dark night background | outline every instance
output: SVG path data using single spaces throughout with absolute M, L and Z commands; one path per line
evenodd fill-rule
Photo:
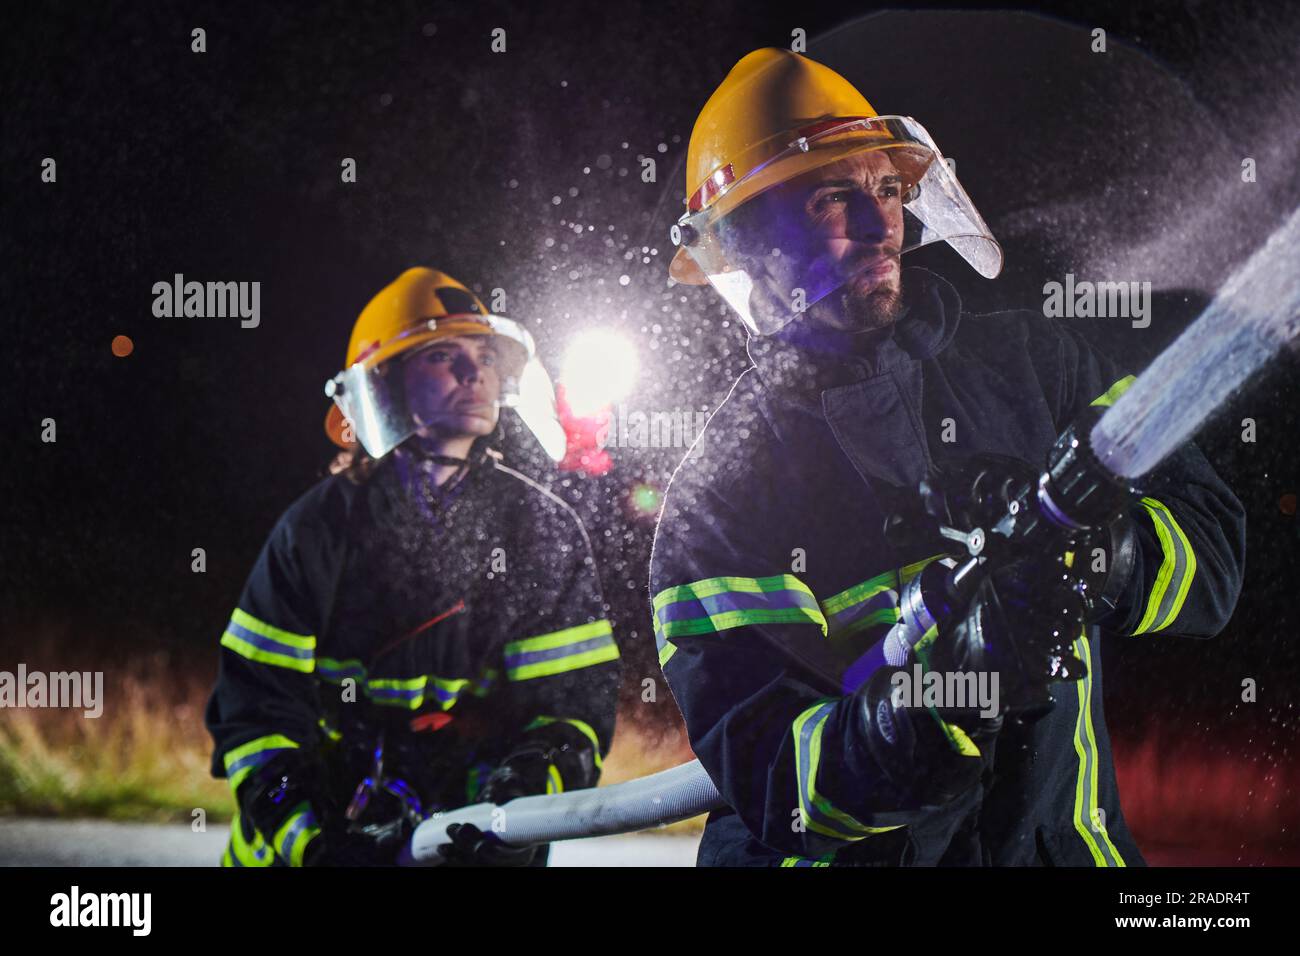
M 1138 371 L 1197 314 L 1231 266 L 1257 247 L 1300 200 L 1296 16 L 1283 4 L 1109 2 L 1043 9 L 1062 23 L 1009 13 L 882 13 L 869 4 L 668 3 L 356 4 L 53 5 L 7 12 L 2 43 L 3 405 L 14 454 L 0 469 L 0 667 L 11 668 L 49 636 L 93 656 L 161 645 L 209 664 L 242 582 L 277 515 L 323 473 L 332 449 L 322 431 L 324 381 L 339 368 L 354 317 L 373 294 L 409 265 L 432 264 L 486 293 L 504 288 L 510 314 L 529 323 L 554 376 L 570 336 L 587 328 L 617 329 L 639 352 L 641 373 L 625 405 L 644 410 L 713 410 L 746 363 L 741 332 L 712 291 L 667 286 L 668 226 L 682 203 L 686 143 L 698 109 L 737 59 L 758 46 L 789 46 L 792 28 L 807 30 L 810 54 L 847 74 L 881 113 L 910 113 L 928 127 L 1008 253 L 1007 272 L 988 283 L 944 247 L 908 255 L 948 276 L 976 309 L 1037 307 L 1043 282 L 1073 270 L 1080 278 L 1150 280 L 1158 294 L 1151 328 L 1137 331 L 1121 319 L 1086 322 L 1094 342 Z M 1265 792 L 1274 818 L 1296 820 L 1300 557 L 1297 357 L 1285 354 L 1214 418 L 1198 443 L 1248 507 L 1247 582 L 1231 626 L 1209 643 L 1156 636 L 1107 644 L 1106 705 L 1118 753 L 1160 744 L 1122 777 L 1126 812 L 1193 762 L 1237 767 L 1220 798 L 1243 809 Z M 550 474 L 555 489 L 582 512 L 596 549 L 632 689 L 657 672 L 648 620 L 647 565 L 654 520 L 630 509 L 627 492 L 640 481 L 663 488 L 681 451 L 617 448 L 608 475 Z M 261 327 L 242 330 L 237 319 L 154 318 L 152 284 L 180 272 L 188 279 L 262 282 Z M 627 708 L 630 719 L 670 727 L 671 703 Z M 1252 851 L 1297 842 L 1288 830 L 1253 839 Z M 1092 28 L 1108 30 L 1109 54 L 1087 51 Z M 120 333 L 134 340 L 132 355 L 115 359 L 108 345 Z M 1257 158 L 1259 182 L 1240 183 L 1240 160 Z M 656 158 L 657 183 L 641 182 L 640 155 Z M 537 472 L 536 451 L 517 436 L 516 456 Z M 40 182 L 41 159 L 57 159 L 58 184 Z M 1240 703 L 1242 678 L 1258 681 L 1259 702 Z M 192 27 L 207 29 L 207 53 L 190 53 Z M 492 28 L 507 29 L 507 53 L 489 52 Z M 340 183 L 342 158 L 357 159 L 358 182 Z M 58 443 L 42 443 L 40 421 L 56 419 Z M 1240 441 L 1243 417 L 1257 420 L 1258 442 Z M 207 573 L 191 573 L 193 548 L 206 548 Z M 45 667 L 79 667 L 68 653 Z

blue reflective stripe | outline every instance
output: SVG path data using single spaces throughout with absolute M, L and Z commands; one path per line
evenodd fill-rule
M 319 830 L 315 816 L 310 808 L 305 808 L 294 815 L 276 836 L 275 845 L 277 854 L 286 862 L 294 866 L 301 865 L 301 860 L 307 843 Z
M 530 664 L 572 656 L 614 644 L 612 634 L 605 634 L 590 639 L 561 647 L 506 655 L 505 662 L 507 668 L 517 668 Z
M 824 836 L 847 842 L 857 841 L 871 835 L 898 828 L 898 826 L 880 827 L 867 826 L 833 805 L 816 787 L 816 778 L 821 756 L 820 752 L 823 728 L 836 704 L 835 699 L 826 699 L 807 709 L 796 718 L 791 727 L 795 742 L 795 756 L 800 818 L 808 829 Z
M 317 671 L 322 679 L 331 683 L 339 683 L 348 678 L 358 681 L 364 680 L 367 671 L 360 661 L 352 659 L 341 661 L 325 658 L 318 658 L 316 663 Z
M 664 623 L 732 612 L 775 607 L 798 607 L 816 609 L 819 605 L 811 594 L 793 588 L 760 593 L 736 591 L 709 595 L 665 605 L 660 611 L 659 620 Z
M 266 762 L 280 752 L 299 748 L 299 743 L 279 734 L 271 734 L 243 743 L 228 750 L 223 756 L 223 762 L 232 790 L 236 790 L 252 770 Z
M 269 652 L 309 662 L 314 656 L 314 651 L 309 648 L 302 648 L 276 640 L 263 634 L 259 634 L 231 620 L 227 626 L 227 631 L 244 640 L 256 647 Z
M 760 624 L 809 623 L 817 625 L 825 636 L 827 623 L 814 595 L 799 578 L 791 574 L 782 574 L 761 578 L 723 576 L 665 588 L 652 601 L 656 641 L 662 655 L 665 642 L 679 637 L 718 633 L 731 628 Z

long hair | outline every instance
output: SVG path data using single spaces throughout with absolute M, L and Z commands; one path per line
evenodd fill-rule
M 380 462 L 368 454 L 363 447 L 358 444 L 352 448 L 339 450 L 327 466 L 330 475 L 342 474 L 347 480 L 357 485 L 365 484 Z

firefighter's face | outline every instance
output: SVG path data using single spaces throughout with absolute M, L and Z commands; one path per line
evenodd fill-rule
M 814 324 L 852 331 L 885 327 L 897 317 L 901 300 L 901 269 L 899 260 L 904 235 L 903 202 L 904 182 L 886 149 L 852 155 L 801 175 L 757 197 L 760 215 L 775 226 L 773 235 L 781 238 L 782 258 L 798 264 L 814 263 L 819 272 L 830 275 L 839 288 L 808 308 L 804 320 Z
M 501 383 L 498 367 L 498 352 L 491 336 L 465 336 L 440 340 L 418 351 L 402 364 L 403 382 L 408 408 L 419 424 L 433 433 L 449 436 L 478 436 L 491 434 L 498 422 Z

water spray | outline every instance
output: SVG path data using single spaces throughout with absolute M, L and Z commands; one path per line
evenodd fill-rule
M 1194 434 L 1199 427 L 1283 346 L 1300 336 L 1300 213 L 1298 209 L 1251 258 L 1235 271 L 1200 317 L 1104 412 L 1090 408 L 1054 442 L 1043 473 L 982 487 L 977 479 L 956 502 L 948 492 L 923 482 L 924 513 L 893 517 L 885 533 L 929 536 L 951 548 L 955 541 L 967 552 L 955 561 L 931 562 L 900 593 L 900 621 L 881 643 L 886 661 L 901 667 L 915 644 L 931 627 L 940 627 L 961 612 L 982 580 L 998 565 L 1086 541 L 1119 516 L 1133 493 L 1131 482 L 1151 470 Z M 623 784 L 556 795 L 519 798 L 500 807 L 481 803 L 432 817 L 418 827 L 402 862 L 409 865 L 436 865 L 450 823 L 471 823 L 514 846 L 623 833 L 665 825 L 723 806 L 722 798 L 698 760 Z M 959 528 L 950 520 L 954 511 L 988 517 L 978 525 Z

